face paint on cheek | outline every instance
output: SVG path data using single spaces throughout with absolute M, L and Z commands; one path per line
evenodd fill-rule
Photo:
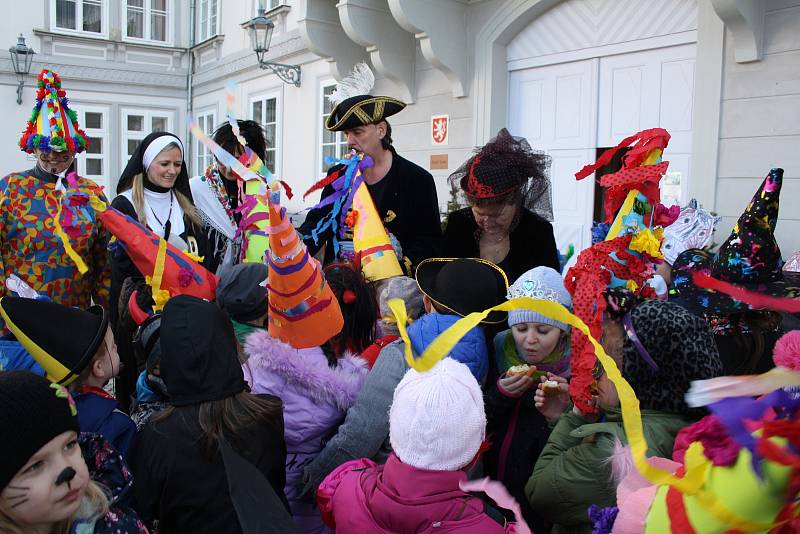
M 9 485 L 7 488 L 7 494 L 5 498 L 10 508 L 13 509 L 29 501 L 29 494 L 30 486 L 19 486 Z

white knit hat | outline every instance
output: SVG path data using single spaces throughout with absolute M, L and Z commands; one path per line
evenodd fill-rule
M 572 302 L 570 294 L 566 289 L 561 274 L 549 267 L 540 266 L 523 273 L 508 289 L 507 298 L 528 297 L 556 302 L 567 308 L 571 308 Z M 539 323 L 554 326 L 564 331 L 569 331 L 569 325 L 550 318 L 537 312 L 525 309 L 511 310 L 508 315 L 508 321 L 509 327 L 522 323 Z
M 390 441 L 396 455 L 403 463 L 422 469 L 445 471 L 457 471 L 472 461 L 485 437 L 486 420 L 482 393 L 479 385 L 467 366 L 446 356 L 429 371 L 421 373 L 413 369 L 408 371 L 395 390 L 390 413 Z

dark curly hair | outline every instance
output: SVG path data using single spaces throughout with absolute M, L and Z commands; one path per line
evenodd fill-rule
M 262 126 L 257 122 L 250 120 L 238 120 L 237 122 L 240 129 L 240 133 L 245 139 L 248 145 L 262 161 L 266 159 L 266 154 L 267 144 Z M 239 148 L 239 143 L 233 132 L 230 124 L 227 121 L 217 128 L 213 134 L 213 140 L 229 153 L 235 156 Z
M 373 286 L 364 278 L 363 274 L 348 263 L 333 263 L 324 268 L 324 272 L 327 281 L 339 303 L 345 323 L 340 333 L 328 341 L 322 348 L 328 358 L 329 365 L 335 366 L 337 359 L 344 355 L 345 351 L 349 351 L 354 354 L 360 354 L 375 341 L 377 334 L 377 320 L 379 313 L 377 298 Z

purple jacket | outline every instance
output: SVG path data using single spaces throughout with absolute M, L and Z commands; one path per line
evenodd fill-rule
M 346 355 L 339 360 L 337 367 L 331 368 L 323 351 L 318 347 L 306 349 L 296 349 L 270 336 L 267 331 L 259 330 L 246 337 L 245 348 L 250 357 L 243 367 L 245 378 L 250 385 L 253 393 L 270 393 L 282 399 L 284 406 L 285 440 L 287 449 L 286 482 L 285 492 L 296 521 L 306 533 L 325 531 L 315 504 L 297 500 L 303 469 L 323 448 L 327 439 L 333 434 L 344 419 L 347 411 L 355 402 L 368 372 L 367 364 L 362 358 Z
M 416 468 L 403 463 L 392 453 L 384 466 L 367 459 L 353 460 L 338 467 L 323 481 L 317 492 L 319 507 L 326 524 L 341 533 L 359 532 L 404 534 L 457 532 L 461 534 L 512 534 L 515 530 L 515 523 L 501 524 L 485 513 L 483 501 L 461 490 L 458 483 L 468 480 L 465 471 L 435 471 Z

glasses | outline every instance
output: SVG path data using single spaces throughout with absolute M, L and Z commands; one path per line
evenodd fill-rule
M 70 152 L 62 152 L 64 153 L 56 152 L 43 152 L 40 157 L 45 161 L 49 161 L 66 162 L 73 158 L 74 154 Z

